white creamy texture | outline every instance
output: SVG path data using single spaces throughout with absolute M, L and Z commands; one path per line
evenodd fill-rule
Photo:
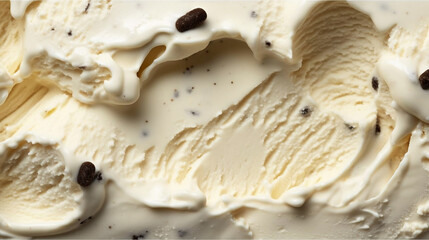
M 49 1 L 40 2 L 22 1 L 0 2 L 0 24 L 5 41 L 0 42 L 0 110 L 0 187 L 0 220 L 0 236 L 32 236 L 76 238 L 280 238 L 348 237 L 361 238 L 422 237 L 428 228 L 428 206 L 429 112 L 425 104 L 429 91 L 421 90 L 417 77 L 429 67 L 427 55 L 428 4 L 423 2 L 355 1 L 350 2 L 302 1 Z M 180 34 L 174 26 L 176 19 L 195 7 L 205 8 L 208 18 L 202 26 Z M 83 161 L 92 161 L 104 178 L 85 189 L 75 182 L 78 168 Z M 371 78 L 378 78 L 378 89 L 371 88 Z

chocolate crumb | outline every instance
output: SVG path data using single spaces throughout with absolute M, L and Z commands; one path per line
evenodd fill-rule
M 99 171 L 96 172 L 96 177 L 95 177 L 98 181 L 102 181 L 103 180 L 102 173 Z
M 312 111 L 312 109 L 308 106 L 303 107 L 300 111 L 300 114 L 305 117 L 309 117 L 311 115 Z
M 170 99 L 171 102 L 175 101 L 173 100 L 175 99 Z
M 352 131 L 352 129 L 353 131 L 356 127 L 348 123 L 345 123 L 345 125 L 348 129 Z
M 184 32 L 192 29 L 195 28 L 203 23 L 207 18 L 207 13 L 201 8 L 195 8 L 187 13 L 181 17 L 176 21 L 176 29 L 180 32 Z
M 197 111 L 191 110 L 190 113 L 194 116 L 199 116 L 199 112 Z
M 268 48 L 272 46 L 272 43 L 269 41 L 265 41 L 265 46 Z
M 69 35 L 67 36 L 72 36 L 72 30 L 71 30 L 67 33 Z
M 380 122 L 379 118 L 377 117 L 376 121 L 375 130 L 375 135 L 379 135 L 381 133 L 381 129 Z
M 231 84 L 234 84 L 233 80 L 232 82 L 231 80 Z
M 378 91 L 379 83 L 378 78 L 374 76 L 373 78 L 372 76 L 372 88 L 376 91 Z
M 217 85 L 217 83 L 213 83 L 213 85 Z
M 251 18 L 257 18 L 258 15 L 257 15 L 256 11 L 251 11 L 251 15 L 250 13 Z
M 85 187 L 89 186 L 95 179 L 96 177 L 96 173 L 95 171 L 96 169 L 93 163 L 89 162 L 84 162 L 80 167 L 77 178 L 77 181 L 80 186 Z
M 55 31 L 55 28 L 53 27 L 52 26 L 51 31 Z
M 177 233 L 180 238 L 182 238 L 186 236 L 187 235 L 187 231 L 182 230 L 178 230 L 178 232 Z
M 137 234 L 132 235 L 132 239 L 135 240 L 141 239 L 145 239 L 146 235 L 150 232 L 146 230 L 145 232 L 137 235 Z
M 423 90 L 428 90 L 429 88 L 429 69 L 428 69 L 419 76 L 419 81 L 421 86 Z
M 89 9 L 90 5 L 90 1 L 88 1 L 87 5 L 84 10 L 84 13 L 87 13 Z
M 150 121 L 146 120 L 145 119 L 145 123 L 148 123 Z
M 109 229 L 112 229 L 112 226 L 108 226 Z

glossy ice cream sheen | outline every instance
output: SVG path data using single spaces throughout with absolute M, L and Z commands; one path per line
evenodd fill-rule
M 420 87 L 417 77 L 429 67 L 428 51 L 429 3 L 404 1 L 338 1 L 101 1 L 83 1 L 1 2 L 0 9 L 11 8 L 0 15 L 7 40 L 0 48 L 0 145 L 0 236 L 96 238 L 318 238 L 423 237 L 428 228 L 429 198 L 428 194 L 429 112 L 425 104 L 429 92 Z M 175 20 L 197 6 L 206 10 L 208 17 L 204 24 L 182 34 L 175 29 Z M 80 163 L 92 161 L 104 177 L 85 188 L 75 182 Z M 378 79 L 378 88 L 372 88 L 371 79 Z

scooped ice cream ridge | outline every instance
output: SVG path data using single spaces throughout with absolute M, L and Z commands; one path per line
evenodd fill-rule
M 102 1 L 0 1 L 0 237 L 171 239 L 187 238 L 383 238 L 428 237 L 429 127 L 428 89 L 429 50 L 429 3 L 419 1 Z

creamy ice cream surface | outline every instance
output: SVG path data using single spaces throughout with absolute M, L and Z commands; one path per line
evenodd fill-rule
M 263 238 L 382 238 L 429 237 L 429 107 L 425 105 L 429 100 L 429 2 L 417 1 L 136 1 L 112 0 L 46 1 L 0 1 L 0 237 L 163 239 L 192 238 Z

